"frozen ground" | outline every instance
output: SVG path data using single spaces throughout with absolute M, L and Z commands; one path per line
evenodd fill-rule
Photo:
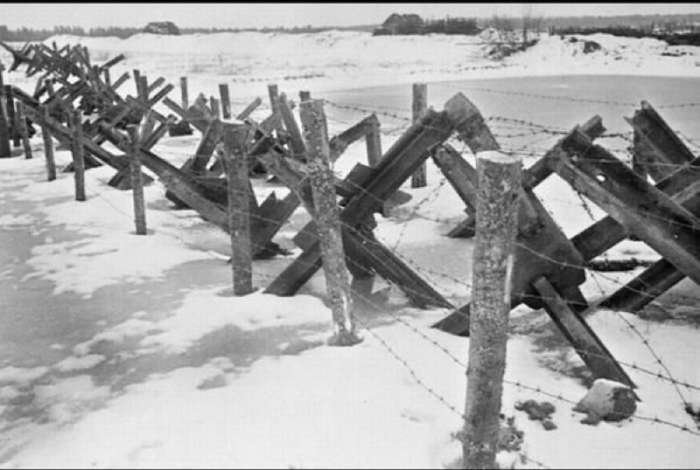
M 260 292 L 293 257 L 255 262 L 255 284 L 259 291 L 241 299 L 230 295 L 229 237 L 188 211 L 173 211 L 158 183 L 146 189 L 149 236 L 134 235 L 130 194 L 105 185 L 114 171 L 103 167 L 87 171 L 88 201 L 74 202 L 72 175 L 60 173 L 57 182 L 45 182 L 41 138 L 32 139 L 36 158 L 0 160 L 0 462 L 6 467 L 453 467 L 458 461 L 460 446 L 454 435 L 461 427 L 468 341 L 427 328 L 447 312 L 412 310 L 398 291 L 358 312 L 364 342 L 352 348 L 330 348 L 323 343 L 330 334 L 330 312 L 323 304 L 324 282 L 320 273 L 292 299 L 265 295 Z M 667 424 L 672 423 L 700 433 L 682 402 L 700 406 L 700 392 L 630 367 L 666 374 L 643 341 L 648 343 L 676 380 L 699 385 L 697 286 L 686 280 L 648 309 L 644 318 L 620 312 L 598 311 L 588 321 L 636 382 L 641 400 L 634 420 L 586 426 L 571 405 L 585 394 L 586 369 L 542 312 L 519 308 L 512 316 L 503 411 L 525 435 L 521 451 L 498 455 L 504 467 L 699 467 L 699 436 Z M 397 84 L 430 79 L 430 75 L 410 74 L 421 60 L 426 68 L 483 63 L 484 59 L 463 58 L 463 38 L 380 38 L 370 38 L 356 32 L 293 36 L 224 35 L 172 38 L 137 36 L 129 40 L 87 40 L 93 56 L 126 51 L 130 54 L 122 69 L 138 68 L 173 80 L 187 73 L 191 90 L 213 93 L 219 80 L 229 83 L 231 75 L 266 77 L 307 73 L 317 67 L 329 76 L 307 81 L 278 80 L 284 91 L 341 89 L 348 69 L 356 70 L 351 87 L 382 84 L 388 68 Z M 378 216 L 378 236 L 456 304 L 469 300 L 472 242 L 442 236 L 464 216 L 459 198 L 430 164 L 428 188 L 409 190 L 412 200 L 387 219 Z M 664 49 L 657 42 L 609 39 L 600 39 L 605 48 L 636 51 L 615 62 L 647 74 L 664 59 L 676 64 L 657 71 L 697 77 L 695 66 L 687 56 L 670 58 L 650 53 Z M 592 222 L 576 196 L 555 177 L 537 190 L 569 236 Z M 552 400 L 556 430 L 548 431 L 514 407 L 516 400 Z M 589 273 L 584 292 L 589 299 L 599 298 L 636 274 Z M 154 151 L 181 164 L 198 144 L 196 136 L 164 140 Z M 556 68 L 556 75 L 573 63 L 579 72 L 619 71 L 580 55 Z M 641 243 L 624 241 L 609 256 L 656 257 Z M 300 209 L 276 240 L 292 249 L 291 238 L 308 218 Z M 340 173 L 364 158 L 362 142 L 351 146 L 335 168 Z M 511 57 L 524 74 L 546 73 L 548 69 L 533 58 Z M 359 118 L 328 109 L 332 133 Z M 266 81 L 241 84 L 237 96 L 264 95 Z M 574 44 L 546 37 L 539 58 Z M 278 186 L 255 180 L 259 200 Z M 397 135 L 401 124 L 382 139 L 385 149 Z M 58 151 L 57 158 L 62 165 L 71 160 L 68 151 Z M 249 68 L 239 71 L 225 68 L 241 62 Z M 31 84 L 14 73 L 8 81 Z M 378 98 L 370 109 L 387 104 Z M 471 78 L 467 70 L 455 78 Z M 210 62 L 219 53 L 223 63 Z

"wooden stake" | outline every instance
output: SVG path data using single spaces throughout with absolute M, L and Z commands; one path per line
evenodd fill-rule
M 141 177 L 140 140 L 141 136 L 137 125 L 129 125 L 127 128 L 130 139 L 129 164 L 131 185 L 133 197 L 133 201 L 135 228 L 137 235 L 147 235 L 147 230 L 144 195 L 143 190 L 143 181 Z
M 24 106 L 22 102 L 18 100 L 17 105 L 17 130 L 21 138 L 26 160 L 27 159 L 31 159 L 33 157 L 29 138 L 26 118 L 24 110 Z
M 54 148 L 51 133 L 48 127 L 45 123 L 49 117 L 49 111 L 47 107 L 43 106 L 41 109 L 44 117 L 44 122 L 41 126 L 44 146 L 44 153 L 46 161 L 47 173 L 47 177 L 48 181 L 52 181 L 56 179 L 56 167 L 54 157 Z
M 0 85 L 0 158 L 11 158 L 10 135 L 10 122 L 8 116 L 6 105 L 6 101 L 4 93 L 4 87 Z
M 282 93 L 278 99 L 278 105 L 284 125 L 290 137 L 290 142 L 294 158 L 303 161 L 305 160 L 305 153 L 306 151 L 302 136 L 293 113 L 284 93 Z
M 231 103 L 228 85 L 226 84 L 219 84 L 219 88 L 223 119 L 231 119 Z
M 375 167 L 381 159 L 382 153 L 381 139 L 380 122 L 373 113 L 374 121 L 372 124 L 372 130 L 366 134 L 366 147 L 369 167 Z
M 4 86 L 6 102 L 7 120 L 10 127 L 11 131 L 12 146 L 15 148 L 19 147 L 21 143 L 21 139 L 17 130 L 17 123 L 15 109 L 14 94 L 11 85 L 6 85 Z
M 510 309 L 510 289 L 515 237 L 517 232 L 517 216 L 522 163 L 519 158 L 503 154 L 497 151 L 489 151 L 477 153 L 477 171 L 478 175 L 476 243 L 474 252 L 472 306 L 470 321 L 470 335 L 466 405 L 463 450 L 463 468 L 497 468 L 495 458 L 497 451 L 503 379 L 505 367 L 508 316 Z
M 280 115 L 279 98 L 278 86 L 275 84 L 268 84 L 268 91 L 272 113 L 274 115 Z M 281 119 L 276 124 L 275 128 L 278 134 L 283 130 Z
M 427 108 L 427 85 L 423 83 L 414 83 L 413 88 L 412 122 L 415 124 L 419 119 L 421 115 Z M 427 187 L 426 164 L 424 161 L 412 176 L 411 181 L 411 187 L 414 188 Z
M 79 201 L 86 201 L 85 186 L 85 168 L 82 139 L 83 141 L 83 136 L 80 112 L 75 109 L 71 115 L 72 138 L 71 147 L 74 171 L 75 191 L 75 198 Z
M 10 123 L 6 105 L 5 91 L 3 73 L 5 69 L 4 65 L 0 61 L 0 158 L 11 158 L 10 139 Z
M 187 81 L 187 77 L 181 77 L 180 79 L 181 97 L 181 107 L 186 110 L 189 108 L 188 87 Z
M 234 295 L 241 296 L 253 292 L 252 277 L 252 255 L 250 233 L 250 207 L 249 194 L 247 190 L 248 180 L 248 166 L 245 148 L 248 137 L 248 127 L 242 125 L 224 124 L 224 162 L 228 183 L 228 217 L 232 251 L 232 259 L 231 257 Z
M 335 327 L 335 333 L 328 343 L 341 346 L 356 344 L 360 341 L 355 332 L 355 324 L 352 312 L 352 302 L 349 273 L 345 263 L 345 258 L 341 233 L 341 226 L 334 184 L 334 178 L 330 166 L 330 151 L 328 141 L 322 100 L 308 100 L 301 103 L 300 108 L 301 118 L 307 149 L 308 167 L 315 212 L 314 216 L 320 241 L 324 273 Z
M 210 96 L 210 106 L 212 113 L 215 118 L 219 119 L 221 118 L 220 105 L 219 100 L 214 97 L 215 96 Z

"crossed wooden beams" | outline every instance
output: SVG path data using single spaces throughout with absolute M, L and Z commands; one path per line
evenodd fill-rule
M 473 104 L 461 94 L 457 94 L 446 103 L 443 111 L 439 112 L 430 109 L 388 149 L 374 167 L 357 164 L 344 180 L 337 182 L 336 187 L 338 194 L 342 196 L 340 217 L 348 267 L 358 272 L 375 273 L 400 287 L 415 305 L 422 306 L 453 307 L 448 301 L 417 275 L 390 250 L 377 241 L 372 234 L 374 212 L 381 211 L 383 205 L 430 155 L 431 150 L 446 141 L 453 133 L 458 132 L 472 145 L 475 152 L 479 147 L 479 136 L 475 134 L 474 129 L 483 130 L 477 123 L 483 123 L 483 118 Z M 297 235 L 294 240 L 303 251 L 267 288 L 266 292 L 281 295 L 293 295 L 321 266 L 321 253 L 313 222 L 309 222 Z M 310 194 L 308 184 L 302 172 L 296 171 L 282 158 L 285 152 L 274 146 L 265 147 L 261 146 L 255 155 L 267 166 L 269 171 L 291 187 L 302 198 L 308 198 Z
M 639 164 L 657 180 L 655 187 L 592 140 L 604 132 L 598 117 L 577 128 L 525 172 L 523 186 L 531 202 L 537 201 L 530 192 L 533 187 L 554 172 L 610 214 L 568 241 L 546 214 L 537 210 L 541 226 L 529 224 L 529 234 L 525 207 L 520 205 L 518 245 L 515 257 L 511 305 L 515 306 L 522 302 L 532 307 L 543 306 L 596 376 L 609 378 L 633 385 L 629 378 L 580 315 L 588 306 L 577 286 L 584 281 L 583 265 L 632 234 L 661 254 L 663 258 L 602 302 L 600 306 L 635 311 L 686 276 L 700 283 L 700 222 L 697 217 L 700 206 L 700 163 L 650 105 L 644 102 L 640 111 L 630 120 L 639 141 L 644 143 L 644 157 Z M 433 156 L 468 205 L 473 203 L 474 169 L 447 148 L 443 148 Z M 455 334 L 468 335 L 468 304 L 433 326 Z M 538 247 L 538 240 L 549 245 Z

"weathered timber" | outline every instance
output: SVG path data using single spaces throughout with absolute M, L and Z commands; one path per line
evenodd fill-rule
M 230 96 L 229 89 L 227 84 L 219 84 L 219 90 L 222 109 L 222 113 L 223 119 L 230 119 L 232 115 L 231 112 L 231 101 Z
M 71 148 L 74 170 L 75 194 L 75 199 L 78 201 L 86 201 L 85 186 L 85 166 L 83 158 L 83 147 L 82 142 L 83 138 L 81 121 L 79 111 L 74 111 L 71 116 L 71 127 L 72 135 Z
M 188 85 L 187 81 L 187 77 L 180 77 L 181 99 L 181 103 L 180 105 L 182 109 L 188 109 L 189 107 Z
M 132 190 L 135 229 L 137 235 L 147 235 L 147 228 L 143 187 L 139 146 L 140 148 L 140 133 L 137 125 L 131 125 L 127 127 L 130 139 L 130 147 L 129 158 L 130 178 Z
M 303 161 L 305 161 L 306 148 L 300 130 L 290 106 L 287 100 L 286 94 L 283 93 L 279 95 L 278 102 L 279 111 L 286 130 L 289 135 L 293 158 Z
M 444 112 L 438 113 L 429 109 L 420 120 L 406 131 L 385 154 L 372 173 L 373 177 L 363 185 L 357 195 L 348 201 L 340 216 L 344 225 L 354 225 L 361 222 L 374 212 L 381 209 L 381 202 L 395 192 L 429 154 L 430 149 L 442 143 L 456 130 L 467 133 L 474 120 L 477 119 L 478 111 L 462 94 L 457 94 L 446 103 Z M 319 243 L 315 243 L 280 274 L 268 287 L 266 292 L 282 295 L 291 295 L 312 276 L 318 268 L 316 262 L 308 263 L 308 258 L 320 258 Z
M 26 159 L 32 159 L 32 151 L 30 142 L 29 137 L 29 132 L 27 124 L 27 121 L 24 110 L 24 104 L 18 100 L 16 114 L 17 112 L 17 130 L 20 137 L 22 141 L 23 148 Z
M 642 153 L 639 164 L 658 182 L 673 171 L 673 166 L 681 166 L 693 160 L 695 156 L 648 102 L 642 100 L 641 109 L 635 111 L 633 118 L 627 120 L 633 128 L 638 138 L 642 141 L 638 144 Z
M 21 143 L 21 139 L 18 130 L 16 112 L 15 101 L 14 94 L 15 96 L 15 91 L 13 87 L 9 85 L 5 85 L 4 89 L 6 104 L 6 109 L 8 117 L 8 123 L 10 123 L 10 134 L 13 147 L 18 148 Z
M 322 258 L 322 263 L 334 325 L 334 335 L 330 342 L 332 344 L 345 346 L 357 343 L 359 339 L 355 331 L 355 322 L 352 310 L 352 297 L 350 291 L 350 281 L 343 248 L 340 219 L 334 186 L 334 180 L 330 165 L 330 151 L 326 129 L 326 124 L 322 100 L 307 100 L 300 105 L 300 113 L 304 134 L 304 139 L 308 147 L 308 176 L 312 191 L 313 209 L 312 213 L 318 233 Z
M 555 147 L 523 172 L 523 187 L 527 189 L 533 189 L 554 172 L 549 166 L 548 161 L 559 149 Z M 471 184 L 467 183 L 459 174 L 455 174 L 453 170 L 447 173 L 448 168 L 457 164 L 463 159 L 456 150 L 441 156 L 445 157 L 443 166 L 433 157 L 434 162 L 439 166 L 453 187 L 461 197 L 467 196 L 472 193 L 469 188 L 477 180 L 473 179 Z M 453 238 L 468 238 L 473 236 L 475 223 L 474 212 L 464 198 L 469 216 L 449 232 L 447 236 Z M 602 124 L 602 120 L 599 116 L 595 116 L 581 126 L 581 130 L 593 140 L 606 132 Z M 499 148 L 494 139 L 491 143 L 494 149 Z M 459 188 L 460 183 L 465 188 Z
M 685 275 L 676 269 L 674 265 L 664 259 L 661 259 L 612 294 L 597 306 L 601 308 L 605 308 L 633 313 L 638 311 L 675 285 L 683 279 Z
M 573 237 L 572 241 L 585 260 L 590 260 L 600 255 L 629 236 L 628 230 L 611 216 L 606 216 Z M 697 194 L 700 190 L 700 158 L 696 158 L 694 161 L 659 182 L 656 187 L 691 211 L 697 203 Z
M 56 166 L 54 156 L 54 147 L 50 129 L 46 125 L 42 125 L 42 135 L 44 146 L 44 153 L 46 162 L 47 174 L 47 180 L 52 181 L 56 179 Z M 44 107 L 41 108 L 45 121 L 48 117 L 48 108 Z
M 453 308 L 451 304 L 427 283 L 417 275 L 390 250 L 382 245 L 369 233 L 361 228 L 363 224 L 357 229 L 344 223 L 342 227 L 344 248 L 346 255 L 346 264 L 355 277 L 361 272 L 365 278 L 368 271 L 373 271 L 388 281 L 394 283 L 402 289 L 413 305 L 422 308 L 430 306 Z M 291 168 L 289 159 L 284 159 L 281 152 L 273 150 L 258 157 L 270 172 L 286 185 L 298 196 L 295 208 L 299 203 L 299 198 L 308 207 L 313 207 L 311 189 L 301 173 Z M 311 222 L 298 232 L 293 241 L 303 250 L 296 268 L 312 270 L 311 276 L 321 265 L 320 259 L 316 262 L 309 262 L 305 253 L 314 253 L 314 244 L 318 242 L 315 224 Z M 348 197 L 355 195 L 371 176 L 371 168 L 359 165 L 347 175 L 345 182 L 336 182 L 336 191 L 340 194 L 344 186 Z M 297 291 L 305 282 L 305 276 L 291 277 L 299 283 L 286 288 Z M 364 171 L 356 171 L 358 167 L 363 167 Z M 289 216 L 294 211 L 290 206 Z
M 5 88 L 3 80 L 3 72 L 4 68 L 0 62 L 0 158 L 11 158 L 10 138 L 10 123 L 7 108 L 7 102 L 5 96 Z
M 73 137 L 73 132 L 62 124 L 50 116 L 45 119 L 43 115 L 29 105 L 25 110 L 32 120 L 44 125 L 49 128 L 53 136 L 57 138 L 60 142 L 71 144 Z M 123 157 L 112 154 L 84 136 L 80 139 L 84 148 L 101 161 L 118 170 L 128 167 L 128 161 Z
M 228 218 L 232 252 L 231 264 L 232 268 L 233 291 L 236 296 L 247 295 L 253 291 L 252 278 L 252 257 L 249 206 L 250 208 L 249 192 L 245 187 L 249 184 L 246 151 L 249 129 L 244 125 L 237 125 L 227 124 L 223 127 L 224 157 L 228 186 Z
M 221 114 L 220 103 L 218 99 L 211 95 L 210 100 L 210 108 L 212 112 L 213 117 L 216 119 L 221 119 Z
M 570 343 L 592 372 L 595 378 L 605 378 L 625 384 L 632 388 L 637 387 L 597 336 L 580 315 L 570 309 L 568 304 L 563 300 L 555 288 L 545 277 L 540 277 L 533 284 L 545 302 L 545 309 L 551 318 L 564 334 Z
M 280 118 L 272 121 L 278 137 L 283 129 L 280 113 L 279 104 L 279 95 L 278 86 L 275 84 L 268 84 L 268 92 L 272 114 L 273 116 L 277 116 Z
M 247 107 L 236 116 L 236 120 L 244 120 L 249 117 L 262 102 L 262 98 L 256 97 Z
M 427 108 L 427 85 L 424 83 L 414 83 L 412 88 L 413 92 L 412 113 L 412 121 L 413 123 L 417 122 L 422 114 Z M 425 160 L 411 177 L 411 188 L 418 188 L 427 186 L 427 172 Z
M 467 468 L 496 468 L 495 458 L 498 447 L 501 405 L 508 333 L 508 320 L 514 243 L 517 230 L 518 202 L 521 185 L 522 159 L 494 151 L 477 153 L 478 187 L 476 205 L 477 216 L 476 237 L 472 267 L 472 310 L 471 314 L 463 445 L 463 461 Z
M 660 190 L 650 185 L 603 148 L 593 144 L 584 134 L 576 129 L 563 141 L 563 148 L 572 154 L 573 158 L 563 155 L 553 164 L 556 172 L 571 185 L 600 206 L 621 224 L 672 263 L 687 276 L 700 283 L 700 244 L 696 243 L 700 236 L 700 220 Z M 585 154 L 585 158 L 576 158 Z
M 331 161 L 337 160 L 347 148 L 352 143 L 364 137 L 369 138 L 368 136 L 378 130 L 379 122 L 375 114 L 372 114 L 340 133 L 333 137 L 330 141 Z M 381 143 L 379 143 L 377 148 L 376 146 L 372 148 L 374 162 L 374 166 L 380 160 L 381 153 L 378 158 L 376 152 L 381 150 Z

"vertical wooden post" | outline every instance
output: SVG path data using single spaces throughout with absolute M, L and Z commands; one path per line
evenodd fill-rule
M 329 344 L 343 346 L 355 344 L 360 341 L 355 332 L 355 323 L 352 311 L 352 302 L 349 273 L 345 261 L 341 232 L 341 225 L 334 184 L 334 177 L 330 167 L 330 151 L 327 134 L 325 117 L 322 100 L 305 100 L 300 105 L 300 113 L 304 135 L 307 145 L 308 170 L 315 212 L 314 216 L 320 241 L 324 272 L 334 323 L 334 336 L 329 340 Z
M 522 167 L 520 158 L 503 154 L 497 151 L 485 151 L 477 154 L 477 166 L 478 180 L 476 218 L 476 236 L 473 266 L 473 287 L 469 330 L 470 336 L 463 452 L 463 467 L 476 469 L 497 468 L 495 458 L 497 451 L 500 412 L 505 365 L 508 317 L 510 309 L 510 289 L 515 237 L 517 232 L 517 216 Z
M 144 104 L 148 102 L 148 77 L 145 75 L 141 75 L 136 82 L 136 92 L 138 99 L 142 101 Z
M 139 69 L 133 69 L 132 72 L 136 89 L 136 94 L 140 99 L 141 93 L 140 95 L 141 85 L 140 79 L 141 75 Z
M 219 84 L 219 88 L 223 119 L 231 119 L 231 102 L 228 85 L 226 84 Z
M 279 98 L 278 86 L 275 84 L 268 84 L 268 91 L 272 113 L 276 115 L 280 115 Z M 279 119 L 275 128 L 278 134 L 283 130 L 282 123 Z
M 185 110 L 189 109 L 188 87 L 187 80 L 187 76 L 182 76 L 184 77 L 180 77 L 181 99 L 181 107 Z
M 11 158 L 10 137 L 10 123 L 6 103 L 3 73 L 4 67 L 0 61 L 0 158 Z
M 246 149 L 248 126 L 225 124 L 223 137 L 224 143 L 224 166 L 226 171 L 228 183 L 228 217 L 232 251 L 232 259 L 231 257 L 234 295 L 241 296 L 253 292 L 252 277 L 252 255 L 250 233 L 250 205 L 248 188 L 248 166 Z
M 47 177 L 48 181 L 52 181 L 56 179 L 56 167 L 54 157 L 54 148 L 51 133 L 46 123 L 50 117 L 49 114 L 48 107 L 42 105 L 41 110 L 43 116 L 42 135 L 44 146 L 44 153 L 46 161 L 47 173 Z
M 214 96 L 210 96 L 210 107 L 214 118 L 219 119 L 221 118 L 220 108 L 220 104 L 218 98 L 217 100 Z
M 427 108 L 427 85 L 423 83 L 413 83 L 412 120 L 414 124 L 419 120 L 420 116 Z M 418 188 L 427 186 L 427 167 L 424 161 L 419 168 L 413 173 L 411 180 L 411 188 Z
M 30 143 L 28 130 L 26 118 L 24 110 L 24 106 L 22 102 L 18 100 L 16 109 L 17 117 L 17 131 L 20 136 L 22 143 L 26 159 L 30 159 L 33 157 Z
M 366 136 L 366 148 L 369 167 L 375 167 L 380 160 L 382 155 L 381 137 L 380 124 L 377 118 L 372 125 L 372 129 Z
M 85 186 L 85 167 L 82 141 L 83 135 L 80 111 L 74 110 L 70 116 L 72 136 L 72 143 L 71 147 L 74 171 L 75 191 L 75 198 L 79 201 L 86 201 Z
M 4 87 L 6 102 L 6 107 L 9 125 L 11 129 L 11 133 L 12 145 L 15 148 L 19 147 L 21 142 L 17 128 L 17 123 L 15 109 L 14 95 L 12 89 L 10 85 L 5 85 Z
M 109 87 L 112 85 L 110 72 L 108 68 L 105 68 L 103 71 L 103 80 L 105 84 Z
M 141 235 L 147 235 L 147 230 L 143 184 L 141 168 L 140 150 L 141 138 L 137 125 L 129 125 L 127 128 L 130 138 L 129 155 L 130 176 L 133 198 L 134 217 L 136 234 Z

